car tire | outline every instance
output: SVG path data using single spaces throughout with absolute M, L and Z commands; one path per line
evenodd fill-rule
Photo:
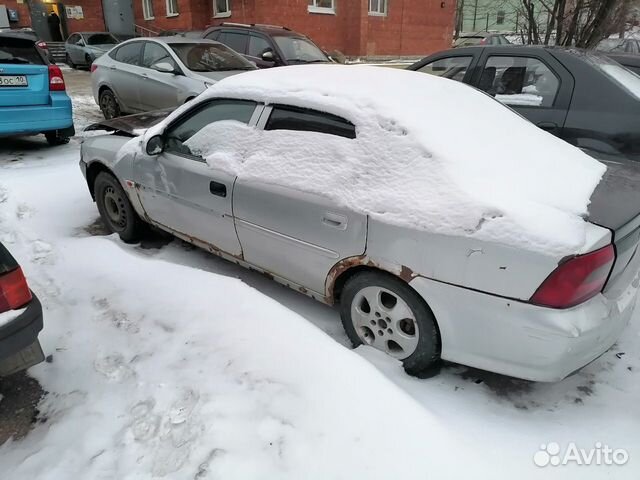
M 406 372 L 411 375 L 425 377 L 431 372 L 437 371 L 440 363 L 441 339 L 435 317 L 425 301 L 407 283 L 392 275 L 383 272 L 365 271 L 355 275 L 346 282 L 340 296 L 340 314 L 344 328 L 354 347 L 367 344 L 384 352 L 402 361 Z
M 122 240 L 126 243 L 134 243 L 140 240 L 145 230 L 146 225 L 140 218 L 135 211 L 126 193 L 117 179 L 112 175 L 106 172 L 102 172 L 97 175 L 94 184 L 94 192 L 99 212 L 108 229 L 113 233 L 117 233 Z
M 45 137 L 47 141 L 50 146 L 56 146 L 68 144 L 70 140 L 70 137 L 61 133 L 58 129 L 54 131 L 45 132 Z
M 67 52 L 65 62 L 70 68 L 75 69 L 77 68 L 77 66 L 71 59 L 70 55 Z
M 108 120 L 121 116 L 121 110 L 115 95 L 111 90 L 107 88 L 102 91 L 99 96 L 99 105 L 104 117 Z

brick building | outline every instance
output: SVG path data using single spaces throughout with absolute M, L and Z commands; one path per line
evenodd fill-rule
M 338 50 L 348 55 L 389 56 L 425 54 L 450 47 L 454 25 L 456 0 L 70 0 L 64 3 L 53 0 L 0 0 L 0 4 L 18 11 L 19 22 L 14 22 L 14 26 L 29 26 L 44 31 L 42 16 L 54 10 L 62 15 L 64 34 L 80 31 L 109 30 L 118 33 L 151 33 L 169 29 L 198 30 L 223 22 L 254 23 L 283 25 L 307 35 L 327 51 Z

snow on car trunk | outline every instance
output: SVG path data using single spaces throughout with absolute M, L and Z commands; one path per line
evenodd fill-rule
M 31 370 L 48 393 L 39 407 L 43 422 L 25 439 L 0 446 L 0 469 L 15 478 L 59 479 L 224 478 L 323 478 L 427 478 L 427 473 L 442 477 L 452 470 L 463 472 L 467 469 L 454 459 L 461 448 L 477 472 L 493 472 L 489 461 L 473 454 L 465 439 L 453 433 L 356 353 L 344 348 L 302 318 L 234 278 L 220 276 L 154 258 L 154 253 L 123 244 L 115 237 L 87 237 L 83 229 L 97 216 L 73 157 L 52 158 L 50 166 L 3 168 L 1 180 L 0 238 L 17 256 L 45 308 L 44 350 L 53 354 L 52 360 Z
M 321 194 L 343 205 L 395 224 L 450 235 L 465 235 L 556 255 L 575 253 L 586 245 L 586 217 L 590 197 L 605 171 L 605 167 L 576 148 L 541 130 L 489 96 L 461 83 L 413 72 L 372 67 L 324 66 L 315 65 L 256 71 L 225 79 L 209 89 L 196 102 L 215 97 L 237 98 L 316 109 L 346 118 L 357 127 L 357 139 L 350 140 L 323 134 L 272 131 L 260 132 L 237 126 L 212 124 L 191 141 L 215 168 L 222 168 L 236 174 L 289 186 L 295 176 L 294 187 Z M 182 107 L 146 134 L 146 140 L 194 105 Z

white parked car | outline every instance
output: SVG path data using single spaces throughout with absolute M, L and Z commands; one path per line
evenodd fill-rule
M 173 36 L 129 40 L 119 45 L 93 62 L 91 66 L 91 75 L 94 98 L 107 119 L 114 118 L 123 114 L 149 111 L 179 106 L 194 98 L 207 88 L 223 78 L 257 68 L 256 66 L 223 44 L 209 40 Z
M 631 316 L 639 284 L 640 255 L 635 254 L 640 233 L 637 181 L 637 169 L 614 164 L 609 168 L 566 143 L 541 130 L 489 96 L 458 82 L 396 69 L 338 66 L 299 66 L 252 72 L 225 79 L 173 113 L 126 117 L 92 126 L 111 133 L 87 138 L 82 146 L 81 167 L 104 222 L 125 241 L 136 241 L 148 223 L 229 260 L 254 269 L 327 304 L 339 303 L 344 326 L 353 344 L 368 344 L 402 361 L 409 373 L 420 373 L 442 359 L 539 382 L 559 380 L 597 358 L 615 342 Z

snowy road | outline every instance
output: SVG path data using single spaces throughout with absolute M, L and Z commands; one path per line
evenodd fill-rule
M 350 351 L 336 311 L 245 270 L 175 240 L 130 246 L 103 234 L 78 166 L 79 142 L 52 149 L 40 138 L 4 141 L 0 145 L 0 239 L 21 262 L 32 287 L 45 306 L 45 329 L 40 337 L 46 354 L 54 355 L 52 363 L 43 363 L 30 371 L 48 393 L 39 406 L 41 422 L 23 439 L 0 446 L 0 471 L 12 471 L 11 479 L 65 479 L 342 478 L 432 478 L 592 478 L 637 479 L 640 475 L 640 324 L 637 314 L 614 349 L 572 377 L 555 384 L 534 384 L 447 364 L 439 376 L 423 380 L 407 377 L 397 362 L 366 348 Z M 533 457 L 543 443 L 590 449 L 598 442 L 628 451 L 629 461 L 623 466 L 534 466 Z M 99 117 L 80 74 L 74 88 L 79 126 Z

